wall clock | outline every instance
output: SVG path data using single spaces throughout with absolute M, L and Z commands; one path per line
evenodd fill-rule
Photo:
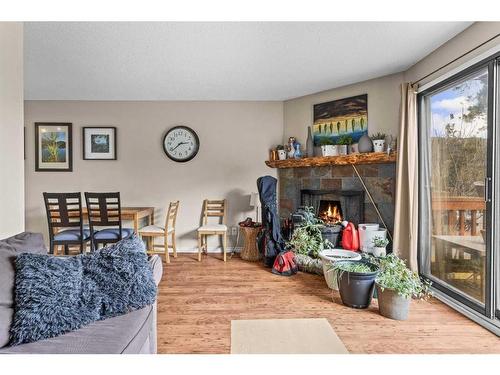
M 167 156 L 172 160 L 178 162 L 186 162 L 194 158 L 198 152 L 200 143 L 198 136 L 195 131 L 188 127 L 184 126 L 175 126 L 168 130 L 163 139 L 163 149 Z

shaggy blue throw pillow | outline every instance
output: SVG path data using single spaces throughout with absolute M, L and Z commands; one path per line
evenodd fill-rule
M 23 253 L 16 258 L 15 311 L 10 333 L 10 345 L 32 342 L 52 337 L 78 329 L 92 322 L 127 313 L 154 303 L 157 291 L 152 272 L 148 262 L 143 242 L 135 235 L 90 254 L 71 257 L 57 257 L 46 255 Z

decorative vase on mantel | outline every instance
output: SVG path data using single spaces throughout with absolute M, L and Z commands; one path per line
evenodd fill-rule
M 302 158 L 302 153 L 300 149 L 301 145 L 299 142 L 295 142 L 295 147 L 294 158 L 297 159 L 298 159 Z
M 315 156 L 314 149 L 314 143 L 312 133 L 311 126 L 308 126 L 308 133 L 306 143 L 306 156 L 309 157 L 313 157 Z
M 368 135 L 369 134 L 365 134 L 359 139 L 358 144 L 358 151 L 361 153 L 365 153 L 372 152 L 373 150 L 373 143 L 371 139 Z

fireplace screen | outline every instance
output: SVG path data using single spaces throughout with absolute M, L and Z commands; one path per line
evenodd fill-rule
M 364 222 L 364 191 L 350 190 L 320 190 L 302 189 L 300 192 L 300 206 L 305 207 L 313 207 L 315 214 L 327 224 L 332 225 L 344 220 L 352 222 L 356 225 L 360 223 Z
M 323 220 L 325 224 L 329 225 L 338 223 L 342 221 L 342 210 L 340 201 L 336 200 L 320 200 L 320 203 L 318 211 L 318 215 L 321 220 Z

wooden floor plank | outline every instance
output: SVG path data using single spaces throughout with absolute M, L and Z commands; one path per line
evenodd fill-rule
M 366 310 L 351 309 L 342 305 L 338 293 L 328 289 L 322 276 L 300 273 L 291 277 L 276 276 L 259 263 L 246 262 L 235 256 L 226 263 L 211 255 L 198 262 L 193 254 L 180 254 L 177 259 L 172 259 L 170 264 L 164 264 L 164 275 L 159 289 L 158 308 L 158 353 L 230 353 L 230 323 L 232 319 L 327 318 L 344 344 L 351 353 L 500 353 L 500 339 L 496 336 L 437 300 L 426 301 L 412 301 L 410 317 L 407 321 L 399 322 L 382 317 L 379 313 L 376 301 Z

